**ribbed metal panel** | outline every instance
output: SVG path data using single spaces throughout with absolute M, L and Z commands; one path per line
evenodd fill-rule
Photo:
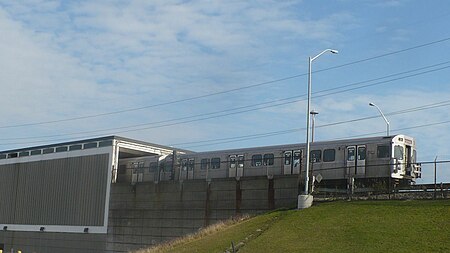
M 0 223 L 9 224 L 48 225 L 93 226 L 102 226 L 104 219 L 105 199 L 108 180 L 107 179 L 109 154 L 96 155 L 67 158 L 0 166 L 0 213 Z
M 0 223 L 5 223 L 14 219 L 14 209 L 16 204 L 15 199 L 16 187 L 16 183 L 18 174 L 17 165 L 5 165 L 0 167 Z

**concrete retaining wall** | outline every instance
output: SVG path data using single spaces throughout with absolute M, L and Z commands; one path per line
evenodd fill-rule
M 208 182 L 201 180 L 193 180 L 181 182 L 169 181 L 156 183 L 141 183 L 134 186 L 125 183 L 112 185 L 107 243 L 106 248 L 107 252 L 125 252 L 148 247 L 152 245 L 198 231 L 201 227 L 242 214 L 256 214 L 283 207 L 295 207 L 298 193 L 297 176 L 290 176 L 271 179 L 261 177 L 241 178 L 240 182 L 232 178 L 219 179 Z

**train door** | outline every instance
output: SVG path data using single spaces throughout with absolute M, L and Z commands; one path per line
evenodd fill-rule
M 230 155 L 229 158 L 229 169 L 228 173 L 229 177 L 235 177 L 236 175 L 237 160 L 236 155 Z
M 239 178 L 243 176 L 244 174 L 244 155 L 238 155 L 237 158 L 237 167 L 236 178 Z
M 132 184 L 136 184 L 138 182 L 143 182 L 144 172 L 144 162 L 133 162 L 132 165 L 132 173 L 131 182 Z
M 194 179 L 194 172 L 195 160 L 192 158 L 188 160 L 187 169 L 187 177 L 188 181 L 190 179 Z
M 243 176 L 244 168 L 244 155 L 230 155 L 229 158 L 229 171 L 228 173 L 229 177 L 234 177 L 239 178 Z
M 292 151 L 284 151 L 283 160 L 284 160 L 283 165 L 283 173 L 284 175 L 288 175 L 292 174 Z
M 284 159 L 283 166 L 283 174 L 286 175 L 294 174 L 298 174 L 300 173 L 301 163 L 301 152 L 300 150 L 296 150 L 294 151 L 284 151 L 283 156 L 284 156 L 283 161 Z
M 300 173 L 301 165 L 301 151 L 299 150 L 295 151 L 294 150 L 293 161 L 293 167 L 292 174 L 298 174 Z
M 350 175 L 365 175 L 366 159 L 366 146 L 364 145 L 359 145 L 357 146 L 348 146 L 347 149 L 347 174 Z
M 181 163 L 180 178 L 178 179 L 182 180 L 187 179 L 188 163 L 188 159 L 183 159 L 182 158 Z

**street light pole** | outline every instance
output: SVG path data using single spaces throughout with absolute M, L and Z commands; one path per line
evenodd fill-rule
M 310 123 L 310 116 L 311 96 L 312 90 L 311 92 L 312 81 L 311 83 L 312 77 L 312 62 L 320 56 L 325 53 L 328 52 L 335 54 L 339 53 L 338 52 L 337 50 L 330 49 L 326 49 L 314 57 L 309 57 L 309 61 L 308 82 L 308 100 L 307 104 L 306 121 L 306 161 L 305 182 L 305 195 L 309 195 L 309 178 L 310 156 L 310 143 L 309 139 Z
M 377 108 L 377 109 L 383 118 L 386 123 L 387 127 L 387 136 L 391 135 L 390 134 L 389 131 L 390 133 L 390 123 L 385 116 L 379 107 L 375 104 L 371 102 L 370 101 L 369 105 L 374 107 Z
M 316 112 L 318 111 L 312 110 L 310 113 L 312 118 L 311 137 L 311 143 L 315 142 L 314 141 L 314 137 L 315 123 L 315 116 L 320 113 Z

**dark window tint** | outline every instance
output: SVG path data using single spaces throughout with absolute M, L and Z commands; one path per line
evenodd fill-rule
M 0 154 L 0 159 L 6 159 L 7 157 L 7 155 L 5 154 Z
M 358 160 L 365 160 L 366 158 L 366 147 L 362 146 L 364 147 L 358 147 Z
M 68 150 L 68 147 L 66 146 L 62 147 L 58 147 L 56 148 L 56 152 L 64 152 Z
M 335 149 L 325 149 L 323 152 L 323 161 L 326 162 L 330 162 L 335 161 Z
M 294 167 L 298 167 L 300 164 L 301 157 L 301 153 L 300 151 L 296 151 L 292 154 L 294 154 L 293 157 L 293 165 Z
M 211 161 L 211 169 L 219 169 L 220 167 L 220 158 L 212 158 Z
M 269 166 L 274 165 L 274 154 L 264 154 L 263 161 L 263 162 L 265 166 Z
M 404 148 L 402 146 L 398 145 L 397 145 L 395 146 L 394 147 L 394 157 L 399 160 L 403 160 L 404 154 Z
M 209 159 L 205 158 L 206 159 L 202 159 L 201 162 L 201 170 L 207 170 L 209 167 Z
M 109 141 L 105 141 L 99 142 L 99 147 L 113 146 L 112 145 L 113 141 L 111 140 L 107 140 Z
M 9 153 L 8 156 L 8 158 L 14 158 L 18 157 L 18 153 Z
M 354 161 L 355 159 L 355 147 L 348 147 L 347 150 L 347 160 L 350 161 Z
M 19 153 L 19 157 L 22 157 L 29 156 L 29 151 L 24 151 Z
M 156 172 L 158 167 L 158 163 L 156 162 L 151 162 L 149 165 L 149 172 Z
M 38 149 L 40 150 L 33 150 L 31 151 L 31 155 L 38 155 L 42 154 L 42 150 Z
M 312 150 L 311 153 L 311 162 L 316 163 L 316 162 L 320 162 L 321 160 L 321 150 Z
M 118 173 L 118 174 L 122 174 L 120 175 L 126 174 L 127 166 L 124 164 L 120 165 L 119 164 Z
M 69 148 L 70 151 L 81 150 L 82 149 L 82 145 L 81 144 L 77 144 L 75 145 L 71 145 Z
M 252 158 L 252 166 L 257 167 L 261 166 L 262 164 L 262 155 L 260 154 L 256 154 L 258 155 L 253 155 Z
M 97 142 L 94 142 L 90 143 L 84 144 L 84 149 L 95 148 L 97 147 Z
M 381 145 L 383 146 L 378 146 L 377 149 L 377 157 L 380 158 L 390 158 L 390 150 L 388 145 Z
M 54 148 L 45 148 L 47 149 L 43 149 L 43 154 L 49 154 L 54 152 Z

